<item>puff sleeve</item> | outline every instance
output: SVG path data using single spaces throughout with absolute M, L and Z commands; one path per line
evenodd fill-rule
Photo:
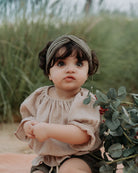
M 20 108 L 20 112 L 22 119 L 22 120 L 19 125 L 16 132 L 15 133 L 16 137 L 21 140 L 24 141 L 28 141 L 28 139 L 23 129 L 23 124 L 27 121 L 34 120 L 36 119 L 37 109 L 41 101 L 42 96 L 41 95 L 42 91 L 43 93 L 44 87 L 42 87 L 34 91 L 31 95 L 27 97 L 21 105 Z
M 90 151 L 94 150 L 99 147 L 99 146 L 101 143 L 101 141 L 99 137 L 99 132 L 100 118 L 99 107 L 92 108 L 95 101 L 95 99 L 94 95 L 91 94 L 91 102 L 87 105 L 83 104 L 83 100 L 87 97 L 88 91 L 86 91 L 81 94 L 79 93 L 72 104 L 70 111 L 69 116 L 68 124 L 70 124 L 74 125 L 78 127 L 84 131 L 86 131 L 90 138 L 88 142 L 84 144 L 71 145 L 72 148 L 78 151 Z

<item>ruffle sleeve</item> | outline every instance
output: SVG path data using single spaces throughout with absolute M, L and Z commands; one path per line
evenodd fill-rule
M 38 107 L 43 97 L 42 94 L 45 88 L 46 87 L 42 87 L 34 91 L 31 95 L 27 97 L 21 105 L 20 108 L 20 112 L 22 119 L 22 120 L 19 125 L 16 132 L 15 133 L 16 137 L 21 140 L 23 141 L 27 141 L 29 140 L 27 136 L 25 134 L 23 127 L 23 125 L 26 121 L 35 120 L 37 111 L 37 107 Z
M 90 151 L 94 150 L 99 147 L 99 146 L 101 143 L 101 141 L 99 137 L 99 132 L 100 118 L 99 107 L 92 108 L 95 101 L 95 98 L 93 94 L 91 94 L 91 102 L 88 104 L 87 105 L 83 104 L 83 100 L 87 97 L 88 92 L 86 89 L 85 92 L 81 93 L 78 94 L 75 99 L 73 103 L 72 104 L 70 111 L 68 124 L 70 124 L 74 125 L 78 127 L 84 131 L 86 131 L 89 136 L 90 136 L 90 140 L 87 143 L 79 145 L 71 145 L 72 148 L 78 151 L 86 151 L 90 150 Z

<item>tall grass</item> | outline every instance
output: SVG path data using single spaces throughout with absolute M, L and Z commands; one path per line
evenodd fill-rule
M 50 22 L 50 21 L 46 23 L 42 20 L 35 22 L 27 22 L 27 19 L 22 19 L 15 24 L 3 23 L 0 27 L 0 121 L 13 121 L 18 114 L 19 106 L 24 99 L 34 90 L 39 87 L 50 84 L 49 80 L 44 76 L 42 71 L 38 68 L 38 53 L 45 45 L 49 40 L 53 40 L 58 36 L 64 34 L 74 34 L 86 40 L 91 48 L 96 51 L 100 62 L 100 68 L 97 74 L 86 82 L 85 87 L 89 88 L 92 86 L 101 90 L 105 91 L 112 87 L 116 88 L 122 85 L 126 86 L 127 90 L 130 92 L 138 92 L 137 78 L 138 72 L 138 50 L 137 46 L 138 42 L 138 19 L 130 19 L 123 17 L 104 17 L 100 16 L 98 17 L 90 17 L 72 23 L 56 21 Z

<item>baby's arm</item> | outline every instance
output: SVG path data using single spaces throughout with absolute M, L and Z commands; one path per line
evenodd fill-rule
M 68 125 L 52 124 L 43 123 L 39 123 L 33 126 L 33 133 L 36 139 L 40 142 L 42 142 L 48 139 L 49 138 L 53 138 L 60 141 L 71 144 L 82 144 L 88 142 L 89 138 L 89 136 L 86 132 L 86 131 L 81 130 L 80 128 L 74 125 Z
M 26 121 L 23 126 L 24 132 L 25 130 L 25 135 L 30 138 L 35 138 L 34 134 L 33 133 L 33 126 L 37 124 L 39 122 L 33 121 Z

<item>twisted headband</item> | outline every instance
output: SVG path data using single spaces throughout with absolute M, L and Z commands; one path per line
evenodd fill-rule
M 48 49 L 46 56 L 46 70 L 47 72 L 47 68 L 49 64 L 49 63 L 53 57 L 55 53 L 55 51 L 63 45 L 71 41 L 71 40 L 77 44 L 80 48 L 81 50 L 85 52 L 85 53 L 88 57 L 90 59 L 90 63 L 89 65 L 91 69 L 92 65 L 92 60 L 91 51 L 87 44 L 81 39 L 80 39 L 77 37 L 73 35 L 64 35 L 59 37 L 55 40 L 54 40 Z

